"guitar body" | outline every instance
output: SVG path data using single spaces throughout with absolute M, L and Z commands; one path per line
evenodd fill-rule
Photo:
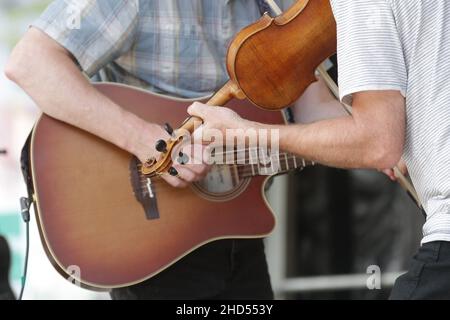
M 93 135 L 43 114 L 33 132 L 30 157 L 35 201 L 36 216 L 42 241 L 51 262 L 62 275 L 80 282 L 82 286 L 92 289 L 103 290 L 135 284 L 150 278 L 202 245 L 215 240 L 229 238 L 255 238 L 267 236 L 274 229 L 275 219 L 264 197 L 264 187 L 267 177 L 256 177 L 221 186 L 223 175 L 231 172 L 226 168 L 215 168 L 206 181 L 184 189 L 173 188 L 158 178 L 153 178 L 154 198 L 157 208 L 157 217 L 149 217 L 135 193 L 141 191 L 133 178 L 137 174 L 132 155 Z M 95 85 L 97 89 L 121 106 L 148 121 L 162 125 L 167 122 L 175 125 L 181 123 L 187 116 L 186 110 L 192 101 L 172 99 L 123 85 L 103 83 Z M 243 117 L 265 123 L 280 124 L 285 122 L 281 112 L 265 112 L 244 101 L 233 101 L 228 105 Z

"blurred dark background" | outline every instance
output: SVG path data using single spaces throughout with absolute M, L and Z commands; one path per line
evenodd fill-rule
M 319 166 L 308 168 L 301 172 L 290 175 L 288 184 L 289 198 L 287 221 L 288 230 L 287 249 L 288 262 L 286 271 L 289 278 L 331 275 L 364 274 L 371 265 L 378 266 L 383 274 L 399 272 L 406 269 L 409 261 L 419 246 L 421 238 L 421 227 L 425 221 L 421 212 L 405 192 L 398 184 L 391 181 L 383 174 L 374 170 L 342 170 Z M 307 299 L 383 299 L 389 296 L 391 288 L 385 285 L 381 290 L 369 290 L 367 288 L 287 294 L 288 298 Z M 330 59 L 334 66 L 328 72 L 337 81 L 337 63 L 335 56 Z

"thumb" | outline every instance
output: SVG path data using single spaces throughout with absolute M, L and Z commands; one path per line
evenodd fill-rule
M 392 169 L 385 169 L 380 171 L 382 172 L 387 176 L 393 181 L 397 181 L 395 180 L 397 179 L 394 173 L 394 170 Z
M 205 118 L 207 114 L 208 106 L 198 102 L 194 102 L 188 109 L 187 112 L 192 116 L 198 117 L 204 119 L 206 119 Z
M 203 134 L 204 126 L 202 125 L 193 132 L 193 140 L 195 144 L 202 144 L 203 138 Z

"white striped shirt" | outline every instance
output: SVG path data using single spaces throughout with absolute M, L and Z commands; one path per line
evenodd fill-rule
M 424 236 L 422 243 L 434 241 L 450 241 L 450 0 L 331 0 L 337 24 L 338 38 L 339 81 L 341 100 L 351 103 L 351 93 L 369 90 L 399 90 L 406 99 L 407 127 L 404 157 L 412 179 L 427 214 L 427 220 L 423 229 Z

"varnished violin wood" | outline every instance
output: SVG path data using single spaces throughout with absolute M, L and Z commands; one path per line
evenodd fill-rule
M 244 99 L 245 96 L 236 84 L 232 81 L 228 81 L 225 85 L 210 98 L 206 103 L 207 105 L 214 106 L 222 106 L 226 104 L 234 98 L 240 99 Z M 193 132 L 197 124 L 202 123 L 202 119 L 195 117 L 191 117 L 186 120 L 180 128 L 186 130 L 189 132 Z
M 299 0 L 292 7 L 280 16 L 273 18 L 266 15 L 254 24 L 247 27 L 238 34 L 230 46 L 227 61 L 227 66 L 230 77 L 239 87 L 248 99 L 256 105 L 264 109 L 273 110 L 279 110 L 288 106 L 298 99 L 310 84 L 315 81 L 315 70 L 323 61 L 336 52 L 336 25 L 329 0 L 317 0 L 311 1 Z

